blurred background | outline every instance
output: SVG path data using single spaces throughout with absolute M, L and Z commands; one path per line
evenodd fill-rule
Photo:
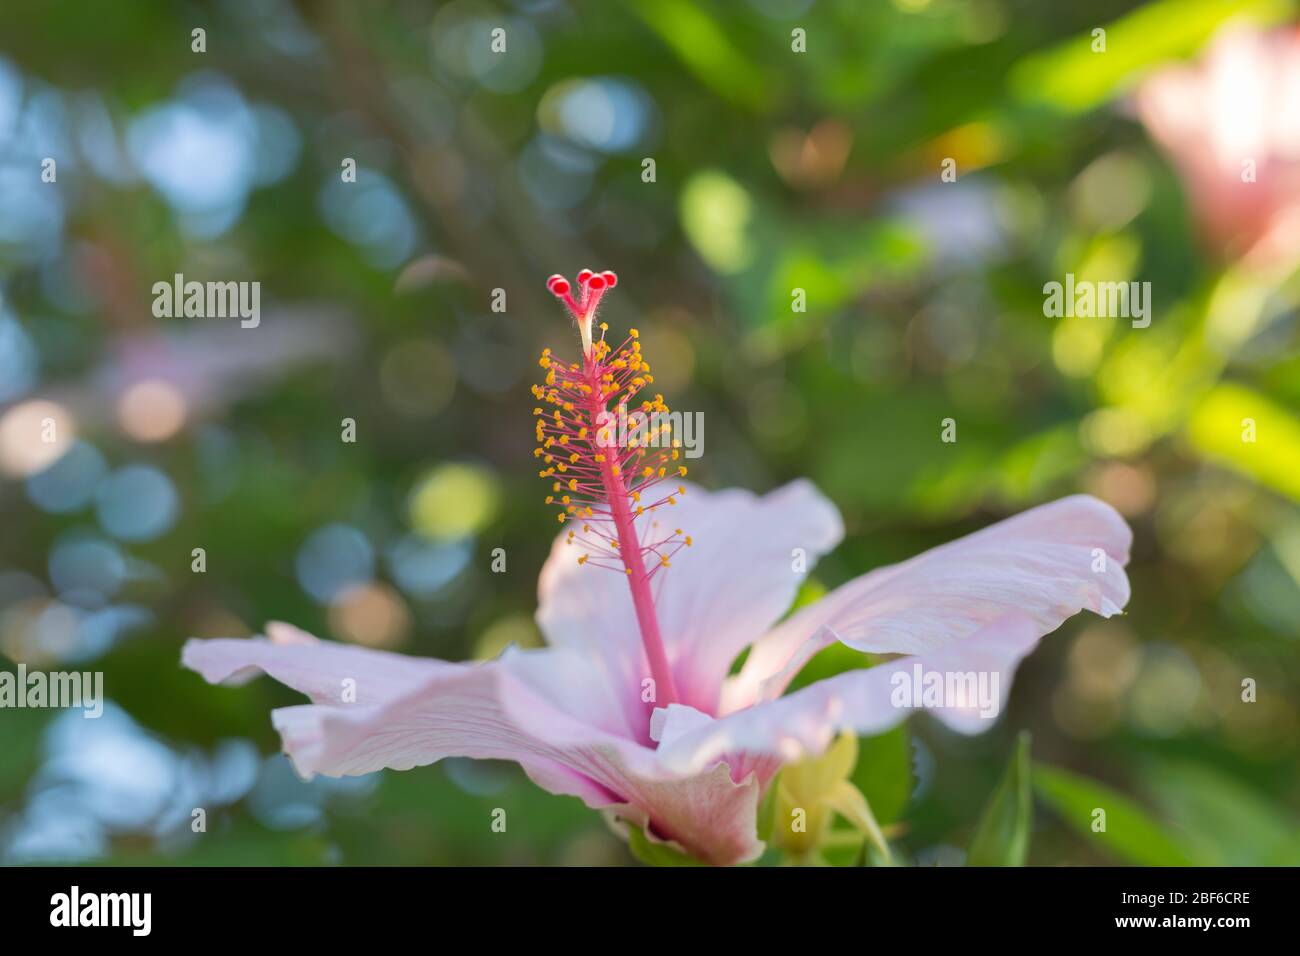
M 1054 3 L 1050 0 L 523 0 L 117 3 L 10 0 L 0 13 L 0 667 L 103 671 L 108 702 L 101 720 L 59 710 L 0 710 L 0 862 L 243 864 L 627 864 L 628 851 L 579 801 L 543 794 L 510 765 L 453 761 L 404 773 L 300 783 L 280 753 L 267 711 L 301 699 L 269 679 L 223 690 L 178 667 L 185 637 L 246 635 L 277 618 L 341 641 L 451 659 L 490 658 L 510 643 L 535 646 L 536 577 L 556 527 L 533 466 L 530 386 L 541 346 L 576 354 L 576 337 L 543 285 L 549 273 L 612 268 L 623 280 L 602 314 L 616 331 L 634 323 L 672 407 L 706 413 L 705 454 L 691 469 L 702 484 L 767 490 L 798 475 L 811 477 L 845 513 L 847 540 L 814 574 L 827 588 L 1055 496 L 1086 490 L 1116 505 L 1136 531 L 1129 613 L 1106 622 L 1083 614 L 1049 637 L 1019 671 L 1007 715 L 983 737 L 957 738 L 926 718 L 864 744 L 857 780 L 914 863 L 956 863 L 1022 729 L 1032 731 L 1036 806 L 1031 863 L 1300 863 L 1300 280 L 1300 44 L 1294 3 L 1277 0 Z M 261 282 L 261 325 L 244 330 L 237 319 L 154 318 L 152 285 L 185 279 Z M 1065 278 L 1151 282 L 1152 322 L 1044 316 L 1043 284 Z M 509 835 L 464 823 L 506 807 Z M 1093 806 L 1112 807 L 1110 834 L 1089 831 Z M 31 440 L 46 418 L 58 423 L 55 442 Z M 191 832 L 192 808 L 207 808 L 207 833 Z M 508 572 L 490 572 L 492 549 L 506 549 Z M 957 420 L 958 442 L 939 441 L 944 418 Z M 853 666 L 831 653 L 813 669 Z

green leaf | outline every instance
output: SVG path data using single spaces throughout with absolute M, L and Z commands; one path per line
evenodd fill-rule
M 1059 814 L 1065 823 L 1080 834 L 1093 840 L 1115 857 L 1137 865 L 1154 866 L 1185 866 L 1193 863 L 1174 838 L 1139 805 L 1113 789 L 1059 768 L 1036 763 L 1033 772 L 1033 785 L 1040 798 Z M 1096 808 L 1105 809 L 1106 829 L 1102 832 L 1093 832 L 1093 815 Z
M 629 840 L 628 844 L 633 856 L 646 865 L 668 867 L 698 867 L 706 864 L 665 844 L 652 842 L 638 826 L 627 822 Z
M 1011 762 L 985 808 L 968 850 L 967 864 L 971 866 L 1023 866 L 1028 853 L 1029 835 L 1032 816 L 1032 803 L 1030 793 L 1030 735 L 1023 731 L 1019 736 Z
M 915 782 L 913 771 L 910 737 L 905 724 L 901 724 L 891 731 L 870 737 L 860 737 L 858 760 L 851 779 L 867 800 L 878 822 L 882 825 L 887 825 L 901 818 L 909 803 Z
M 1011 69 L 1011 89 L 1024 100 L 1047 103 L 1069 112 L 1090 109 L 1130 88 L 1145 72 L 1169 59 L 1190 55 L 1206 42 L 1229 16 L 1265 24 L 1284 20 L 1292 14 L 1287 0 L 1234 0 L 1233 4 L 1216 0 L 1156 0 L 1102 26 L 1106 32 L 1106 52 L 1094 53 L 1092 30 L 1048 51 L 1033 53 Z
M 1283 406 L 1246 386 L 1225 383 L 1214 388 L 1193 410 L 1188 425 L 1188 435 L 1193 445 L 1203 456 L 1237 470 L 1295 500 L 1300 501 L 1300 419 Z M 1247 419 L 1258 422 L 1261 435 L 1266 431 L 1276 438 L 1263 446 L 1243 441 L 1242 424 Z
M 1179 842 L 1198 865 L 1223 866 L 1267 865 L 1297 865 L 1297 828 L 1284 809 L 1243 781 L 1230 776 L 1217 769 L 1182 760 L 1157 760 L 1143 772 L 1142 791 L 1151 796 L 1160 812 L 1160 816 L 1179 836 Z
M 769 94 L 763 73 L 742 48 L 733 43 L 727 27 L 715 19 L 711 12 L 686 0 L 638 0 L 630 7 L 671 49 L 696 78 L 720 97 L 755 111 L 760 111 L 767 107 Z
M 831 677 L 853 670 L 872 667 L 877 660 L 873 656 L 856 650 L 836 641 L 813 656 L 803 667 L 791 682 L 785 693 L 790 693 Z

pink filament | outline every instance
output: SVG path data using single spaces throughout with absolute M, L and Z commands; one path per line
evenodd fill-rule
M 629 573 L 628 581 L 643 645 L 655 685 L 656 706 L 665 707 L 677 700 L 678 696 L 663 643 L 642 551 L 628 503 L 628 494 L 621 475 L 614 473 L 612 462 L 608 456 L 600 465 L 600 476 L 611 511 L 611 517 L 617 533 L 620 554 Z M 590 427 L 595 435 L 605 404 L 600 399 L 599 377 L 601 373 L 594 360 L 588 360 L 587 371 L 595 386 L 588 407 Z

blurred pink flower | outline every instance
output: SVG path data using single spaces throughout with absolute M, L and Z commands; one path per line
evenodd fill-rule
M 643 676 L 649 672 L 631 600 L 621 575 L 593 573 L 577 566 L 562 533 L 540 575 L 538 621 L 549 647 L 508 651 L 496 660 L 476 664 L 443 662 L 324 642 L 281 623 L 267 627 L 269 639 L 190 640 L 182 661 L 211 682 L 250 677 L 259 670 L 308 695 L 314 703 L 275 710 L 272 719 L 299 774 L 341 776 L 425 765 L 450 756 L 514 760 L 548 792 L 577 796 L 710 863 L 726 864 L 753 859 L 761 850 L 754 823 L 759 796 L 782 763 L 822 753 L 842 729 L 874 735 L 902 721 L 911 711 L 891 704 L 892 676 L 920 664 L 924 671 L 997 673 L 1004 699 L 1016 667 L 1038 639 L 1084 608 L 1109 617 L 1127 604 L 1129 529 L 1114 509 L 1089 496 L 1070 497 L 1036 508 L 906 562 L 859 577 L 772 627 L 790 605 L 803 575 L 792 571 L 792 549 L 803 548 L 810 564 L 841 540 L 842 526 L 836 509 L 807 481 L 798 481 L 762 497 L 738 490 L 708 493 L 692 487 L 674 517 L 698 532 L 694 548 L 681 552 L 655 600 L 665 648 L 682 701 L 661 708 L 643 701 Z M 906 657 L 829 678 L 780 697 L 804 661 L 836 640 L 861 651 Z M 973 712 L 938 708 L 932 713 L 960 731 L 975 732 L 993 723 Z M 732 661 L 748 646 L 750 654 L 738 674 L 728 676 Z
M 1300 260 L 1300 33 L 1292 29 L 1267 33 L 1236 24 L 1220 32 L 1199 64 L 1162 69 L 1144 81 L 1136 94 L 1141 120 L 1174 161 L 1204 232 L 1223 259 L 1240 260 L 1257 269 L 1290 271 Z

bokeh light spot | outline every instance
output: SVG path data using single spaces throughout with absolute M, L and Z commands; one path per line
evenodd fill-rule
M 418 533 L 436 540 L 458 539 L 472 535 L 480 530 L 496 515 L 499 493 L 495 476 L 485 468 L 469 464 L 457 463 L 438 466 L 417 482 L 410 498 L 409 511 L 412 526 Z
M 117 470 L 101 484 L 96 497 L 97 513 L 100 523 L 111 534 L 126 541 L 142 541 L 154 539 L 163 534 L 173 526 L 179 512 L 179 499 L 173 483 L 163 472 L 151 466 L 133 465 Z
M 371 581 L 374 571 L 374 552 L 366 536 L 356 528 L 343 524 L 332 524 L 321 528 L 311 534 L 299 550 L 296 561 L 297 576 L 302 587 L 321 604 L 327 604 L 346 588 Z
M 184 396 L 174 384 L 160 380 L 146 380 L 132 385 L 121 396 L 118 406 L 119 421 L 128 435 L 138 441 L 148 443 L 164 441 L 177 433 L 185 423 L 187 414 Z
M 11 406 L 0 418 L 0 471 L 12 476 L 25 477 L 48 468 L 69 450 L 75 437 L 75 428 L 72 416 L 63 406 L 48 400 L 30 400 Z
M 411 623 L 409 610 L 399 594 L 386 584 L 372 582 L 347 587 L 336 596 L 330 606 L 329 619 L 331 628 L 337 635 L 355 643 L 371 647 L 390 648 L 400 645 L 409 634 Z

